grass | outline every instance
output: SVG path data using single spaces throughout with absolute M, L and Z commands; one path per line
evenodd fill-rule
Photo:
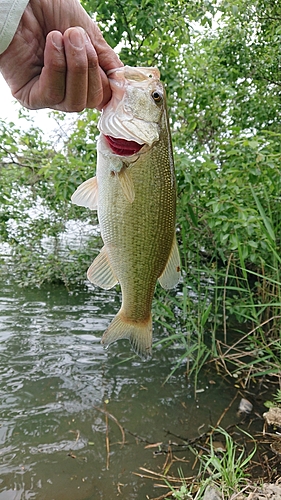
M 252 247 L 256 255 L 251 255 L 237 231 L 235 237 L 236 247 L 230 251 L 227 260 L 220 260 L 218 248 L 214 250 L 206 264 L 200 255 L 201 244 L 199 235 L 197 253 L 193 259 L 194 266 L 189 266 L 185 257 L 185 274 L 179 291 L 174 297 L 162 295 L 156 305 L 157 321 L 166 329 L 167 337 L 157 343 L 163 347 L 174 341 L 181 347 L 181 353 L 175 362 L 172 373 L 185 363 L 187 375 L 193 379 L 196 391 L 197 380 L 201 369 L 208 363 L 213 363 L 220 374 L 231 377 L 237 387 L 247 389 L 258 381 L 262 386 L 264 379 L 267 383 L 280 384 L 281 362 L 281 254 L 280 245 L 281 223 L 280 215 L 272 210 L 270 201 L 266 192 L 258 195 L 251 185 L 251 192 L 255 207 L 260 230 L 259 239 Z M 216 485 L 223 498 L 229 499 L 239 491 L 249 488 L 248 476 L 257 448 L 257 442 L 246 431 L 242 431 L 247 439 L 254 443 L 249 453 L 245 446 L 238 445 L 224 429 L 218 427 L 212 431 L 208 445 L 204 444 L 204 450 L 192 449 L 199 467 L 198 476 L 188 481 L 179 468 L 178 486 L 172 485 L 166 477 L 165 484 L 169 484 L 171 497 L 180 500 L 190 499 L 199 500 L 203 499 L 207 488 L 212 484 Z M 224 442 L 224 450 L 215 450 L 213 437 L 218 431 Z M 267 462 L 267 471 L 270 482 L 274 476 L 274 468 Z M 279 389 L 274 397 L 275 404 L 280 404 L 281 394 Z M 189 241 L 190 237 L 182 230 L 182 242 Z M 183 244 L 183 252 L 187 254 L 187 244 Z M 261 461 L 260 470 L 264 469 Z M 275 464 L 274 456 L 271 464 Z
M 173 343 L 179 346 L 179 354 L 174 363 L 170 376 L 185 364 L 187 376 L 192 378 L 196 389 L 198 377 L 201 370 L 206 363 L 214 362 L 219 369 L 230 375 L 234 375 L 244 373 L 244 378 L 248 380 L 266 375 L 277 376 L 281 371 L 281 338 L 280 334 L 281 318 L 281 299 L 274 293 L 269 293 L 272 288 L 279 293 L 281 288 L 281 283 L 273 277 L 253 271 L 249 271 L 244 267 L 232 264 L 233 273 L 229 274 L 227 280 L 220 270 L 217 274 L 216 284 L 212 283 L 209 287 L 205 286 L 206 281 L 202 280 L 198 287 L 197 296 L 185 280 L 182 286 L 182 290 L 175 296 L 165 295 L 158 297 L 154 310 L 154 317 L 166 332 L 166 336 L 154 345 L 164 347 Z M 262 287 L 264 300 L 260 300 L 260 291 Z
M 181 485 L 176 488 L 174 488 L 165 478 L 165 482 L 169 488 L 172 493 L 172 498 L 176 499 L 177 500 L 191 500 L 193 499 L 192 492 L 192 486 L 187 484 L 187 483 L 181 468 L 179 468 L 178 471 L 179 478 L 181 482 Z
M 242 444 L 235 442 L 232 436 L 224 429 L 219 426 L 212 429 L 205 437 L 205 442 L 201 443 L 197 442 L 197 446 L 188 446 L 189 451 L 193 454 L 197 468 L 197 473 L 190 477 L 185 477 L 182 466 L 177 469 L 177 477 L 170 475 L 164 470 L 162 475 L 158 473 L 153 473 L 146 469 L 141 470 L 151 474 L 143 476 L 159 481 L 163 481 L 163 488 L 168 488 L 168 492 L 154 500 L 170 498 L 178 500 L 203 500 L 207 490 L 213 488 L 219 492 L 222 499 L 226 499 L 235 498 L 236 494 L 250 487 L 248 470 L 257 450 L 257 446 L 255 441 L 249 433 L 236 427 L 234 434 L 239 435 L 239 439 L 244 438 L 244 443 Z M 174 461 L 178 461 L 175 457 Z
M 195 452 L 200 464 L 200 475 L 204 478 L 208 478 L 203 485 L 205 490 L 207 486 L 210 482 L 218 486 L 222 495 L 228 497 L 237 492 L 245 486 L 248 475 L 245 471 L 255 454 L 257 447 L 251 435 L 244 430 L 242 431 L 254 444 L 253 448 L 249 454 L 245 446 L 241 446 L 235 443 L 229 433 L 219 426 L 217 429 L 213 429 L 214 432 L 219 432 L 221 437 L 224 441 L 224 447 L 219 451 L 214 447 L 213 434 L 210 437 L 210 445 L 208 454 L 199 454 L 196 450 Z
M 154 317 L 166 332 L 167 336 L 160 340 L 156 345 L 166 346 L 174 342 L 181 347 L 181 353 L 174 363 L 171 374 L 185 363 L 187 375 L 193 378 L 196 388 L 199 372 L 207 362 L 215 362 L 217 367 L 229 374 L 243 373 L 246 380 L 267 375 L 275 377 L 281 372 L 281 288 L 280 266 L 281 262 L 280 240 L 281 218 L 272 209 L 267 193 L 263 193 L 263 203 L 250 184 L 250 190 L 256 210 L 256 216 L 259 223 L 259 248 L 253 247 L 256 252 L 251 262 L 249 258 L 249 248 L 245 248 L 245 242 L 236 234 L 236 248 L 230 252 L 227 260 L 224 264 L 218 257 L 219 249 L 216 247 L 205 264 L 201 254 L 200 232 L 197 236 L 197 249 L 193 259 L 194 265 L 190 266 L 187 259 L 190 235 L 183 221 L 181 229 L 182 252 L 185 256 L 183 278 L 179 289 L 175 295 L 159 292 L 154 309 Z M 193 229 L 195 235 L 199 224 L 197 219 Z M 198 216 L 194 212 L 193 219 Z
M 232 252 L 225 268 L 214 266 L 208 276 L 205 270 L 195 270 L 196 277 L 200 274 L 205 278 L 195 281 L 197 289 L 189 286 L 191 278 L 184 280 L 181 293 L 166 303 L 171 321 L 167 331 L 170 335 L 162 342 L 167 344 L 171 340 L 181 343 L 183 353 L 175 363 L 173 372 L 180 366 L 185 358 L 188 375 L 193 377 L 195 388 L 200 371 L 206 363 L 214 363 L 219 374 L 231 376 L 236 386 L 246 389 L 259 380 L 262 385 L 264 380 L 280 384 L 281 362 L 281 300 L 280 259 L 277 238 L 273 237 L 272 221 L 268 220 L 259 205 L 259 212 L 263 218 L 264 234 L 269 248 L 267 260 L 263 260 L 258 268 L 251 267 L 244 257 L 242 242 L 238 243 L 237 252 Z M 248 432 L 242 431 L 253 444 L 249 453 L 246 447 L 236 443 L 231 435 L 219 426 L 211 434 L 208 446 L 204 446 L 204 450 L 193 449 L 199 468 L 198 475 L 188 482 L 180 471 L 178 478 L 179 482 L 177 486 L 170 484 L 171 498 L 202 500 L 208 487 L 215 485 L 224 499 L 232 499 L 240 491 L 254 491 L 255 486 L 250 481 L 250 476 L 253 469 L 254 459 L 259 441 L 252 438 Z M 213 437 L 218 431 L 224 442 L 224 449 L 219 451 L 215 448 Z M 273 477 L 277 458 L 273 458 L 266 464 L 269 480 Z M 275 404 L 281 404 L 280 388 L 274 397 Z M 261 460 L 259 468 L 262 477 L 263 464 Z M 212 283 L 210 287 L 206 286 L 207 280 Z M 259 444 L 259 456 L 263 455 Z M 275 438 L 270 435 L 269 440 Z M 257 205 L 259 200 L 255 197 Z

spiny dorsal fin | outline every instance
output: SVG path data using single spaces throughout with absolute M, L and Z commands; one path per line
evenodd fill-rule
M 175 234 L 169 257 L 164 270 L 160 277 L 158 279 L 159 282 L 164 289 L 169 289 L 175 287 L 179 281 L 180 277 L 180 266 L 181 268 L 180 257 L 178 247 L 176 239 L 176 235 Z
M 121 171 L 117 173 L 118 179 L 120 183 L 123 193 L 128 201 L 131 203 L 133 203 L 135 196 L 134 184 L 133 183 L 130 172 L 127 167 L 123 167 Z
M 77 205 L 86 207 L 92 210 L 96 210 L 98 205 L 98 192 L 97 181 L 96 177 L 92 177 L 81 184 L 76 190 L 73 194 L 71 198 L 72 203 Z
M 105 247 L 103 247 L 99 254 L 95 259 L 89 268 L 87 274 L 88 279 L 94 284 L 104 289 L 109 289 L 115 286 L 119 282 L 114 274 L 113 270 L 109 261 Z

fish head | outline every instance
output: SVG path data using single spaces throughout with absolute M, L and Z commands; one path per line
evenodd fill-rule
M 159 140 L 161 119 L 165 106 L 165 91 L 163 85 L 160 81 L 160 74 L 158 68 L 132 67 L 126 66 L 109 71 L 108 75 L 113 97 L 103 109 L 98 127 L 103 137 L 103 149 L 108 148 L 110 152 L 121 156 L 132 157 L 133 162 L 136 154 L 140 154 L 147 151 L 155 142 Z

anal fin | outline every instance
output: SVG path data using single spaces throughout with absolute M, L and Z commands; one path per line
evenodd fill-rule
M 180 277 L 180 270 L 181 268 L 180 257 L 176 237 L 175 235 L 168 260 L 164 270 L 158 280 L 161 286 L 165 289 L 170 289 L 176 286 L 179 281 Z
M 100 252 L 91 265 L 88 270 L 87 275 L 88 279 L 94 284 L 104 289 L 109 289 L 115 286 L 118 282 L 116 277 L 111 266 L 105 247 L 103 247 Z

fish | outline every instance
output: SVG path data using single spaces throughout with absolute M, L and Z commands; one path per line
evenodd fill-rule
M 103 108 L 98 125 L 100 133 L 97 143 L 97 157 L 96 176 L 83 182 L 74 193 L 71 198 L 72 203 L 97 211 L 101 234 L 104 245 L 88 270 L 87 277 L 95 285 L 107 290 L 119 283 L 121 288 L 122 302 L 120 309 L 102 336 L 101 342 L 106 347 L 120 339 L 129 339 L 134 351 L 142 358 L 146 359 L 152 356 L 152 302 L 157 280 L 164 289 L 171 289 L 178 284 L 180 277 L 180 257 L 176 237 L 176 184 L 172 145 L 167 109 L 165 89 L 160 79 L 159 69 L 152 67 L 136 67 L 124 66 L 109 71 L 108 76 L 112 92 L 111 101 Z

